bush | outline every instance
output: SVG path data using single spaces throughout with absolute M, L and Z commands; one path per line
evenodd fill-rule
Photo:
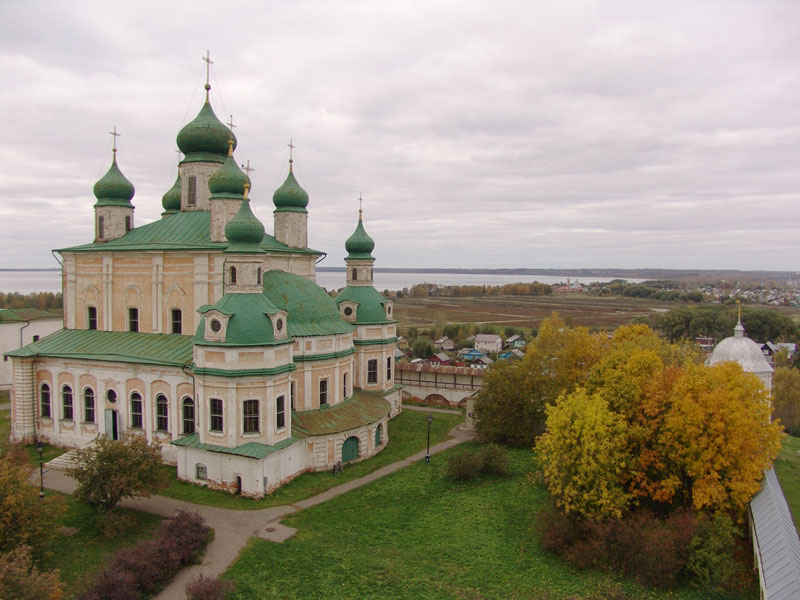
M 506 449 L 496 444 L 488 444 L 478 455 L 481 465 L 481 471 L 485 474 L 506 476 L 508 474 L 510 466 L 510 461 Z
M 711 518 L 705 518 L 701 520 L 697 533 L 691 541 L 689 548 L 689 554 L 687 567 L 694 579 L 694 584 L 710 596 L 721 595 L 731 586 L 739 566 L 734 555 L 735 543 L 738 532 L 732 521 L 727 515 L 718 514 Z
M 186 586 L 185 591 L 187 600 L 225 600 L 233 590 L 233 585 L 230 581 L 217 579 L 207 578 L 202 574 L 199 577 L 189 582 Z
M 448 458 L 447 469 L 447 474 L 455 481 L 468 481 L 474 479 L 482 468 L 482 464 L 479 455 L 466 452 L 453 455 Z
M 196 562 L 210 540 L 210 528 L 206 526 L 198 514 L 179 510 L 175 515 L 161 524 L 150 540 L 143 541 L 131 548 L 118 551 L 112 556 L 107 570 L 99 577 L 88 591 L 81 596 L 81 600 L 138 600 L 142 595 L 149 596 L 161 589 L 181 567 Z
M 63 597 L 61 580 L 59 580 L 58 571 L 40 572 L 33 563 L 30 546 L 22 545 L 14 549 L 0 554 L 0 598 L 6 599 L 29 600 L 59 600 Z

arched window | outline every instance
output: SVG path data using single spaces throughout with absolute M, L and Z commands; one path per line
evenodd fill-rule
M 233 267 L 230 267 L 230 284 L 234 286 L 237 282 L 237 274 L 236 267 L 231 266 Z
M 183 400 L 182 405 L 183 427 L 183 433 L 187 435 L 194 434 L 195 432 L 195 404 L 193 399 L 187 396 Z
M 62 389 L 62 418 L 66 420 L 73 420 L 73 397 L 72 390 L 70 386 L 65 385 Z
M 205 464 L 197 463 L 195 469 L 196 467 L 196 479 L 204 481 L 207 480 L 207 468 Z
M 95 395 L 92 389 L 87 387 L 84 391 L 84 422 L 89 423 L 95 423 Z
M 352 270 L 352 280 L 355 281 L 357 280 L 357 270 L 358 269 L 354 268 Z
M 40 417 L 51 417 L 51 399 L 50 386 L 46 383 L 42 383 L 40 390 Z
M 374 441 L 375 445 L 376 448 L 381 445 L 382 441 L 382 424 L 379 424 L 376 428 L 375 433 L 375 437 Z
M 137 392 L 133 392 L 131 395 L 131 427 L 141 429 L 143 428 L 143 404 L 141 395 Z
M 169 431 L 169 420 L 168 399 L 162 394 L 158 394 L 156 397 L 156 428 L 158 431 L 167 432 Z
M 262 283 L 262 268 L 260 267 L 258 267 L 257 272 L 257 285 L 261 285 Z

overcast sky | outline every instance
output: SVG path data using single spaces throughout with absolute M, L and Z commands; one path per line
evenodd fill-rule
M 289 138 L 295 140 L 295 175 L 309 194 L 309 245 L 328 253 L 324 266 L 342 266 L 345 240 L 356 226 L 359 192 L 364 196 L 365 227 L 376 242 L 377 267 L 636 267 L 798 270 L 800 251 L 800 2 L 759 0 L 747 2 L 479 1 L 252 2 L 26 2 L 0 2 L 0 267 L 57 267 L 49 250 L 92 241 L 94 185 L 111 164 L 111 128 L 119 128 L 119 166 L 135 186 L 136 225 L 160 218 L 162 196 L 174 182 L 178 158 L 175 136 L 202 107 L 206 49 L 211 51 L 211 104 L 223 122 L 232 113 L 238 138 L 237 161 L 254 165 L 252 197 L 255 212 L 272 233 L 272 194 L 286 176 Z

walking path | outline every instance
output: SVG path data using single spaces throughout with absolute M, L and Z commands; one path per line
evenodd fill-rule
M 421 412 L 426 412 L 450 414 L 458 414 L 461 412 L 460 409 L 455 408 L 451 409 L 440 408 L 436 408 L 424 406 L 416 406 L 407 404 L 403 404 L 403 410 L 411 410 Z
M 160 496 L 125 500 L 119 504 L 124 507 L 157 514 L 167 517 L 182 509 L 194 511 L 200 514 L 208 525 L 214 529 L 214 539 L 207 547 L 202 563 L 182 569 L 165 589 L 154 598 L 161 600 L 185 600 L 185 584 L 202 573 L 207 577 L 215 578 L 228 568 L 251 537 L 255 536 L 275 542 L 282 542 L 294 535 L 296 529 L 280 524 L 280 519 L 303 509 L 317 505 L 424 459 L 427 451 L 423 450 L 407 458 L 385 466 L 367 475 L 332 488 L 322 493 L 290 505 L 277 506 L 258 510 L 232 510 L 194 504 Z M 77 483 L 63 471 L 48 468 L 45 472 L 45 487 L 65 493 L 73 493 Z M 430 454 L 435 454 L 475 438 L 474 432 L 465 430 L 463 423 L 450 432 L 451 438 L 430 448 Z M 437 410 L 418 407 L 423 410 Z M 38 472 L 34 478 L 38 480 Z

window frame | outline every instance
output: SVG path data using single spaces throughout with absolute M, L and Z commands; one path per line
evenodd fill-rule
M 207 466 L 202 463 L 196 463 L 195 468 L 195 479 L 201 481 L 207 481 L 208 479 Z
M 292 411 L 296 411 L 296 383 L 293 379 L 290 383 L 290 406 Z
M 392 357 L 388 355 L 386 365 L 386 379 L 387 383 L 392 381 Z
M 321 406 L 328 405 L 328 378 L 323 378 L 319 380 L 319 405 Z
M 84 415 L 83 423 L 95 423 L 96 411 L 95 395 L 94 390 L 90 387 L 86 387 L 83 392 L 84 408 Z
M 344 372 L 346 373 L 343 373 L 343 393 L 342 400 L 346 399 L 348 396 L 348 372 Z
M 178 308 L 172 308 L 170 312 L 171 322 L 171 334 L 182 334 L 182 310 Z
M 187 206 L 196 206 L 197 202 L 197 176 L 187 176 Z
M 97 307 L 93 306 L 87 306 L 87 329 L 92 330 L 97 330 L 98 319 L 97 318 Z
M 156 431 L 167 433 L 169 432 L 169 401 L 163 393 L 157 394 L 155 399 L 156 411 Z
M 231 266 L 229 269 L 229 281 L 230 285 L 237 285 L 237 270 L 235 266 Z
M 209 398 L 209 431 L 215 433 L 224 433 L 224 403 L 222 399 L 216 398 Z M 214 409 L 217 402 L 218 404 L 218 411 Z
M 47 418 L 52 418 L 52 399 L 50 385 L 46 382 L 42 382 L 40 385 L 40 396 L 39 400 L 40 410 L 40 417 Z
M 139 392 L 135 391 L 130 394 L 130 402 L 131 428 L 140 429 L 144 429 L 144 411 L 142 395 Z M 134 409 L 137 403 L 138 405 L 138 411 Z
M 276 398 L 276 429 L 280 430 L 286 427 L 286 423 L 285 396 L 281 395 Z
M 74 400 L 71 386 L 65 384 L 62 387 L 62 419 L 72 421 L 74 416 Z
M 139 332 L 139 311 L 138 307 L 128 307 L 128 330 L 131 332 Z
M 194 400 L 191 396 L 183 396 L 181 403 L 182 431 L 184 435 L 191 435 L 195 433 L 197 429 L 196 424 L 196 404 Z M 187 419 L 187 409 L 191 409 L 191 417 Z M 191 423 L 191 431 L 187 431 L 187 423 Z
M 367 384 L 379 384 L 378 369 L 378 359 L 369 359 L 367 362 Z
M 242 434 L 256 434 L 260 433 L 260 401 L 257 399 L 248 399 L 243 402 L 242 407 L 243 411 L 242 430 Z M 248 414 L 248 408 L 252 407 L 255 406 L 255 413 Z
M 104 216 L 100 215 L 99 217 L 98 215 L 98 238 L 101 239 L 105 237 L 105 221 Z

